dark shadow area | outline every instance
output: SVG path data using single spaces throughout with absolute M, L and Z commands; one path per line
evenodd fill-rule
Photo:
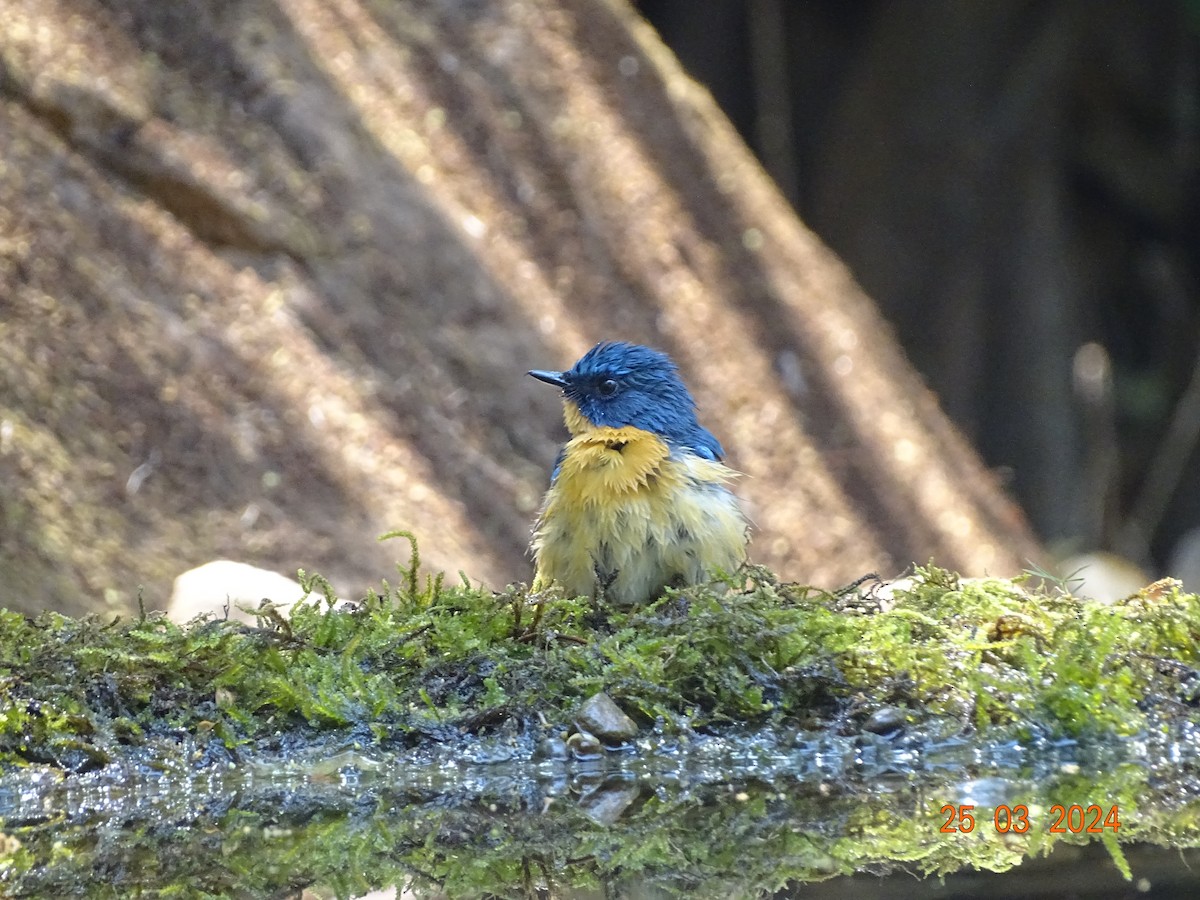
M 735 234 L 763 223 L 746 221 L 738 199 L 714 189 L 714 174 L 699 153 L 676 153 L 673 149 L 695 143 L 676 116 L 646 116 L 646 109 L 668 107 L 667 86 L 657 75 L 654 65 L 644 64 L 635 88 L 624 88 L 614 77 L 609 96 L 620 106 L 623 120 L 641 137 L 641 147 L 657 162 L 657 168 L 687 213 L 687 223 L 720 249 L 720 280 L 725 296 L 737 305 L 754 331 L 754 343 L 777 361 L 790 354 L 798 355 L 806 387 L 802 394 L 788 392 L 794 418 L 804 423 L 805 434 L 815 443 L 851 507 L 860 515 L 858 521 L 899 559 L 924 559 L 940 545 L 939 536 L 914 519 L 912 497 L 896 494 L 890 444 L 861 440 L 846 428 L 853 419 L 843 390 L 812 344 L 815 335 L 796 327 L 796 317 L 785 306 L 776 286 L 769 283 L 757 253 L 727 239 L 733 222 Z M 957 436 L 945 430 L 939 435 L 948 453 L 942 458 L 954 480 L 969 491 L 978 486 L 977 467 Z M 606 31 L 594 39 L 600 44 L 624 44 L 618 52 L 638 54 L 638 47 L 627 39 L 619 18 L 605 18 Z M 1000 529 L 1011 527 L 1010 511 L 977 504 L 988 523 Z M 807 318 L 815 313 L 816 296 L 793 295 L 793 302 Z M 923 424 L 935 427 L 944 426 L 935 415 L 924 415 Z M 640 285 L 639 296 L 653 295 L 649 285 Z M 646 93 L 658 94 L 658 103 L 645 103 Z M 900 359 L 895 359 L 894 371 L 903 378 Z M 981 492 L 968 495 L 976 502 L 983 496 Z M 878 353 L 890 355 L 890 348 L 880 348 Z
M 1040 535 L 1079 548 L 1115 549 L 1160 572 L 1180 535 L 1200 521 L 1200 470 L 1193 447 L 1167 447 L 1172 417 L 1189 415 L 1185 393 L 1200 347 L 1200 261 L 1194 238 L 1200 218 L 1200 12 L 1187 0 L 1151 6 L 1126 1 L 1095 8 L 1064 1 L 1046 4 L 792 4 L 779 0 L 742 5 L 735 26 L 724 3 L 702 8 L 669 0 L 647 0 L 638 4 L 693 75 L 705 83 L 778 181 L 805 221 L 841 256 L 894 327 L 905 350 L 953 419 L 1024 503 Z M 1106 351 L 1112 374 L 1111 411 L 1103 422 L 1090 414 L 1071 373 L 1074 354 L 1091 341 Z M 1164 506 L 1145 498 L 1165 453 L 1188 456 Z M 781 22 L 780 48 L 762 69 L 772 41 L 740 38 L 765 11 Z M 763 119 L 790 123 L 784 147 L 765 145 Z M 1095 479 L 1111 431 L 1119 454 L 1114 471 Z M 1112 494 L 1115 503 L 1093 502 L 1095 494 Z

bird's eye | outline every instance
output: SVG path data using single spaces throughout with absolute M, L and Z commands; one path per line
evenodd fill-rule
M 599 383 L 597 389 L 599 394 L 603 397 L 610 397 L 616 393 L 618 389 L 618 382 L 610 378 L 604 380 Z

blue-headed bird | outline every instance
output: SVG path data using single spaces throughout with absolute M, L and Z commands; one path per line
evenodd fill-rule
M 725 453 L 717 439 L 697 421 L 695 403 L 669 356 L 654 349 L 623 342 L 602 342 L 591 349 L 567 372 L 532 370 L 529 375 L 562 389 L 565 423 L 571 438 L 560 451 L 534 532 L 531 548 L 536 561 L 535 590 L 557 584 L 570 596 L 602 594 L 617 605 L 639 604 L 660 596 L 665 587 L 703 583 L 719 571 L 731 574 L 745 559 L 749 525 L 727 484 L 738 474 L 721 463 Z

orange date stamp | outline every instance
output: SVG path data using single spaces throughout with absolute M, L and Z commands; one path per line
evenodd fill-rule
M 1047 831 L 1052 834 L 1101 834 L 1107 832 L 1118 833 L 1120 826 L 1119 806 L 1113 805 L 1106 808 L 1095 804 L 1085 806 L 1078 804 L 1065 805 L 1055 804 L 1050 807 L 1046 819 Z M 1029 809 L 1024 803 L 1011 806 L 999 805 L 994 808 L 991 818 L 991 823 L 997 833 L 1026 834 L 1035 825 Z M 946 805 L 941 806 L 940 814 L 946 817 L 940 828 L 941 833 L 970 833 L 977 827 L 979 818 L 974 804 Z

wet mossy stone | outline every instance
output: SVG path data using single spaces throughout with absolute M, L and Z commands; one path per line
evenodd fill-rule
M 579 728 L 590 733 L 605 743 L 611 745 L 624 743 L 635 738 L 638 732 L 636 723 L 604 692 L 598 692 L 586 700 L 576 716 L 576 723 Z

